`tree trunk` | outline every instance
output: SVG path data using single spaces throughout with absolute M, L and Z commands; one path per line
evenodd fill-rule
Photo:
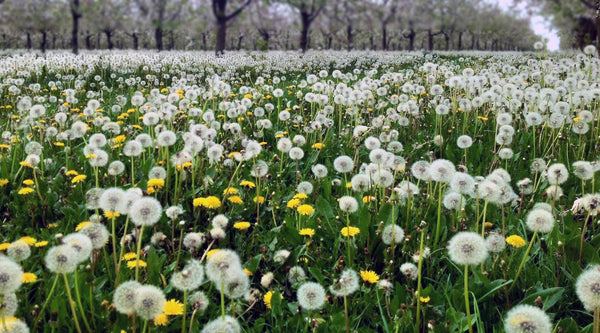
M 104 30 L 105 36 L 106 34 L 107 42 L 107 46 L 108 50 L 112 50 L 114 47 L 114 45 L 112 39 L 113 32 L 112 31 L 107 29 L 108 30 Z
M 79 0 L 72 0 L 71 6 L 72 26 L 71 47 L 73 54 L 78 54 L 79 50 L 78 37 L 79 25 L 79 21 L 81 14 L 79 10 L 80 2 Z
M 217 26 L 216 45 L 215 52 L 217 56 L 222 56 L 224 53 L 226 46 L 226 40 L 227 20 L 224 18 L 218 18 L 217 21 Z
M 457 49 L 460 51 L 462 48 L 462 39 L 463 33 L 461 30 L 458 34 L 458 38 Z
M 374 39 L 374 38 L 372 35 L 369 37 L 370 47 L 371 50 L 375 50 L 376 49 Z
M 159 25 L 158 24 L 155 28 L 155 39 L 157 51 L 159 51 L 159 52 L 163 50 L 163 30 L 161 26 Z
M 302 22 L 300 41 L 300 47 L 303 54 L 307 51 L 309 47 L 308 34 L 311 21 L 308 13 L 304 12 L 301 12 L 301 24 Z
M 92 34 L 90 34 L 89 31 L 85 37 L 85 43 L 86 49 L 91 50 L 92 48 L 92 44 L 91 40 L 92 38 Z
M 138 50 L 139 48 L 139 38 L 136 32 L 133 32 L 131 35 L 131 36 L 133 40 L 133 48 L 134 50 Z
M 32 47 L 32 42 L 31 33 L 32 32 L 28 31 L 26 33 L 26 44 L 27 49 L 31 50 L 33 46 Z
M 240 34 L 239 38 L 238 36 L 237 49 L 238 51 L 242 49 L 242 45 L 244 36 L 243 34 Z
M 383 23 L 382 24 L 382 50 L 386 51 L 388 48 L 387 31 L 387 24 Z
M 205 52 L 207 49 L 207 36 L 205 32 L 202 32 L 201 36 L 202 44 L 202 48 Z
M 347 50 L 348 52 L 352 50 L 354 47 L 354 37 L 353 26 L 349 24 L 347 27 Z
M 408 45 L 409 51 L 414 51 L 415 49 L 414 45 L 415 43 L 416 33 L 415 31 L 411 29 L 409 35 L 408 34 L 409 43 L 409 47 Z
M 434 47 L 434 35 L 431 29 L 430 29 L 427 31 L 428 35 L 428 49 L 429 51 L 433 51 Z
M 169 37 L 170 39 L 168 48 L 169 50 L 173 50 L 175 47 L 175 39 L 173 30 L 169 31 Z
M 42 35 L 41 43 L 40 44 L 40 48 L 42 53 L 45 53 L 47 49 L 47 31 L 43 30 L 41 31 L 40 31 Z
M 445 45 L 445 49 L 447 52 L 450 48 L 450 35 L 448 33 L 444 33 Z

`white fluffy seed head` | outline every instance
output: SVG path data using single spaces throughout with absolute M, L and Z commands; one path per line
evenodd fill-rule
M 491 232 L 486 239 L 486 245 L 489 251 L 492 252 L 497 253 L 503 251 L 506 245 L 506 242 L 504 237 L 500 234 L 496 232 Z
M 221 283 L 221 281 L 231 274 L 238 270 L 242 270 L 241 265 L 240 259 L 236 252 L 232 250 L 226 249 L 221 249 L 208 258 L 206 264 L 205 271 L 207 278 L 217 285 Z
M 166 299 L 162 290 L 154 286 L 150 285 L 143 285 L 136 290 L 135 297 L 134 307 L 136 314 L 145 320 L 150 320 L 154 318 L 162 313 L 166 302 Z
M 46 267 L 52 272 L 58 274 L 63 274 L 72 273 L 76 268 L 78 263 L 77 260 L 78 256 L 75 249 L 68 245 L 60 245 L 51 248 L 46 255 L 45 260 Z
M 326 294 L 325 290 L 320 284 L 313 282 L 306 282 L 300 286 L 297 292 L 297 296 L 298 302 L 301 307 L 306 310 L 316 310 L 321 309 L 325 302 Z
M 218 332 L 235 333 L 239 333 L 241 330 L 240 326 L 237 320 L 230 316 L 225 316 L 224 320 L 220 317 L 209 322 L 205 325 L 201 333 L 213 333 Z
M 480 264 L 486 260 L 488 256 L 488 251 L 484 238 L 473 232 L 459 232 L 451 238 L 448 244 L 448 253 L 452 261 L 460 265 L 475 265 Z
M 418 275 L 418 268 L 415 264 L 408 262 L 401 265 L 400 268 L 401 273 L 407 278 L 411 280 L 413 280 L 417 279 Z
M 349 295 L 353 293 L 358 289 L 359 285 L 359 281 L 358 274 L 352 269 L 346 268 L 341 274 L 339 279 L 335 280 L 329 289 L 332 294 L 336 296 L 345 296 Z
M 17 241 L 11 243 L 8 248 L 7 247 L 6 253 L 10 258 L 17 262 L 22 261 L 30 257 L 31 254 L 31 250 L 28 244 L 21 240 L 17 240 Z
M 552 214 L 546 210 L 538 208 L 530 211 L 526 218 L 526 225 L 529 230 L 535 232 L 544 233 L 548 233 L 552 231 L 554 227 L 555 220 Z
M 150 197 L 145 197 L 137 200 L 133 203 L 129 209 L 129 215 L 131 220 L 135 225 L 140 226 L 150 226 L 155 224 L 160 218 L 162 214 L 162 207 L 160 203 L 157 199 Z
M 90 238 L 84 234 L 80 233 L 73 233 L 66 236 L 62 239 L 63 244 L 70 246 L 74 249 L 76 254 L 75 259 L 78 263 L 80 263 L 89 259 L 93 250 L 93 246 L 92 242 Z
M 16 290 L 21 286 L 22 282 L 23 271 L 20 265 L 8 258 L 0 255 L 0 294 L 6 294 L 14 292 Z
M 354 161 L 348 156 L 344 155 L 337 157 L 334 161 L 334 169 L 339 173 L 347 173 L 353 170 L 354 166 Z
M 349 196 L 342 196 L 338 201 L 340 210 L 345 213 L 351 214 L 352 213 L 356 212 L 358 209 L 358 204 L 357 200 L 353 197 Z
M 171 284 L 177 289 L 183 291 L 188 291 L 196 289 L 202 284 L 204 277 L 204 268 L 198 260 L 192 259 L 184 266 L 183 270 L 177 272 L 172 276 L 171 280 Z
M 506 314 L 504 324 L 505 333 L 547 333 L 552 332 L 552 324 L 548 315 L 543 310 L 531 305 L 522 304 L 514 307 Z
M 389 245 L 393 243 L 398 244 L 402 242 L 404 238 L 405 234 L 403 229 L 399 226 L 395 224 L 391 224 L 386 226 L 383 230 L 381 234 L 382 240 L 384 244 Z
M 126 281 L 128 282 L 121 283 L 116 289 L 113 296 L 113 303 L 116 309 L 119 313 L 126 314 L 132 314 L 135 310 L 135 298 L 137 290 L 143 285 L 135 281 Z
M 109 236 L 108 230 L 106 228 L 102 223 L 93 222 L 81 228 L 79 232 L 87 236 L 92 241 L 93 249 L 100 249 L 108 242 Z
M 600 266 L 592 266 L 581 273 L 577 279 L 575 286 L 577 295 L 579 299 L 583 304 L 586 310 L 591 311 L 600 307 Z

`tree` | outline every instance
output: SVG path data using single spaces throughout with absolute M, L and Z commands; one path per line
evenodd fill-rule
M 223 55 L 226 47 L 226 40 L 227 24 L 232 20 L 238 16 L 253 0 L 244 0 L 243 4 L 239 5 L 239 7 L 229 14 L 227 14 L 227 10 L 228 0 L 212 0 L 212 8 L 216 21 L 216 43 L 215 52 L 217 56 Z
M 303 53 L 307 51 L 309 47 L 309 37 L 310 27 L 313 22 L 319 15 L 325 6 L 327 0 L 276 0 L 279 2 L 285 3 L 295 9 L 300 13 L 301 21 L 300 47 Z
M 79 24 L 79 19 L 82 17 L 80 5 L 80 0 L 70 0 L 70 8 L 72 19 L 72 27 L 71 46 L 73 54 L 78 54 L 79 50 L 78 38 Z
M 155 46 L 158 51 L 164 50 L 163 36 L 164 38 L 165 28 L 173 29 L 179 24 L 184 23 L 180 20 L 182 11 L 188 1 L 186 0 L 134 0 L 139 9 L 141 14 L 150 20 L 154 29 Z M 132 34 L 132 38 L 137 38 L 137 35 Z

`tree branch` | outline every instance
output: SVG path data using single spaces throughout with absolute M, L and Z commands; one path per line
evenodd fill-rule
M 236 10 L 229 15 L 226 15 L 225 18 L 227 21 L 234 18 L 240 14 L 252 1 L 253 0 L 247 0 L 245 3 Z

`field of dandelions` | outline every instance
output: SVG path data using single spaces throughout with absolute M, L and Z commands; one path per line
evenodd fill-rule
M 600 332 L 600 176 L 600 62 L 592 46 L 579 53 L 440 53 L 314 52 L 303 56 L 293 53 L 231 53 L 219 59 L 207 53 L 93 52 L 78 56 L 57 52 L 43 56 L 15 51 L 0 53 L 0 332 Z

